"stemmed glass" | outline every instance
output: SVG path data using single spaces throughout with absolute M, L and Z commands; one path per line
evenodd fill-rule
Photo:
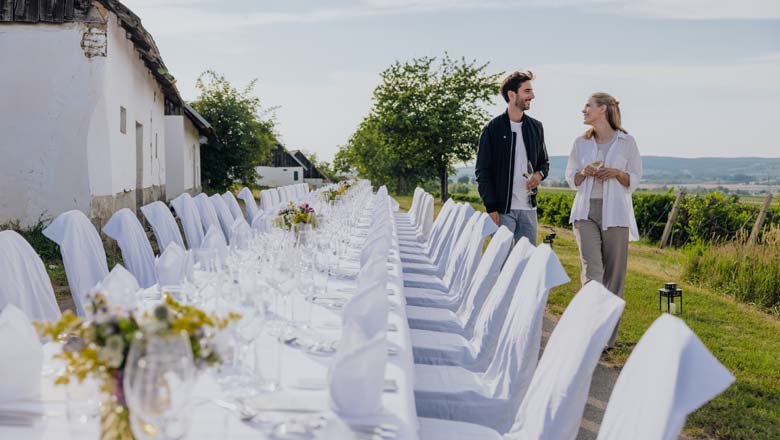
M 186 334 L 180 333 L 161 335 L 139 333 L 131 346 L 124 371 L 123 386 L 128 407 L 130 411 L 131 428 L 135 437 L 140 440 L 153 439 L 163 439 L 170 440 L 184 438 L 190 425 L 188 412 L 191 392 L 195 379 L 195 369 L 190 341 Z

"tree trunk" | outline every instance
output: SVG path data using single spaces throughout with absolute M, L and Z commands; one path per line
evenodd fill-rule
M 441 192 L 441 200 L 443 204 L 449 198 L 448 189 L 448 179 L 447 170 L 445 166 L 444 168 L 440 169 L 439 173 Z
M 406 180 L 404 176 L 400 176 L 398 177 L 397 186 L 397 193 L 400 194 L 407 194 L 407 187 Z

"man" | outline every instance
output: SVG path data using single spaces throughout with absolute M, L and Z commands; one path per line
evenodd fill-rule
M 507 110 L 489 122 L 482 130 L 480 137 L 475 172 L 478 183 L 478 189 L 486 210 L 497 225 L 504 225 L 514 232 L 515 243 L 522 237 L 527 237 L 535 246 L 537 234 L 536 189 L 542 180 L 547 177 L 549 169 L 549 161 L 546 149 L 542 123 L 525 114 L 535 96 L 531 84 L 534 77 L 530 71 L 510 73 L 502 82 L 500 90 L 502 96 L 507 103 Z

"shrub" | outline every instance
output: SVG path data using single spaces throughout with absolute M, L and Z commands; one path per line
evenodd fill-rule
M 686 280 L 703 284 L 728 294 L 742 302 L 752 304 L 780 316 L 780 227 L 774 226 L 765 232 L 763 244 L 751 245 L 745 243 L 744 236 L 723 245 L 709 245 L 702 243 L 693 244 L 686 249 L 686 261 L 683 273 Z

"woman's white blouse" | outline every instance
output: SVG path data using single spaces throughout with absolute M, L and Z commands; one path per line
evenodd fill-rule
M 627 173 L 630 177 L 630 185 L 626 188 L 615 178 L 605 181 L 603 186 L 602 227 L 605 231 L 609 227 L 629 227 L 630 240 L 634 241 L 639 239 L 639 234 L 633 210 L 632 194 L 638 186 L 642 175 L 642 164 L 640 155 L 634 137 L 624 132 L 618 130 L 616 140 L 608 152 L 605 159 L 605 167 L 618 169 Z M 579 220 L 588 220 L 590 197 L 595 177 L 587 177 L 579 186 L 575 186 L 574 175 L 587 165 L 597 160 L 598 148 L 594 138 L 588 139 L 581 136 L 575 140 L 566 168 L 566 179 L 570 187 L 577 190 L 570 217 L 570 223 Z

